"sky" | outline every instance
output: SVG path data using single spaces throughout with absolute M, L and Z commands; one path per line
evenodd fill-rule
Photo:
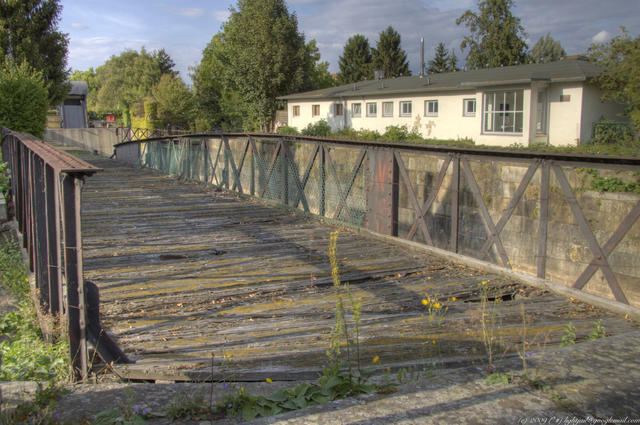
M 73 70 L 84 70 L 101 65 L 113 55 L 117 55 L 126 49 L 138 50 L 143 46 L 149 51 L 164 48 L 173 59 L 180 74 L 186 82 L 190 83 L 189 68 L 199 64 L 204 47 L 222 27 L 236 1 L 214 0 L 101 0 L 61 0 L 62 12 L 59 29 L 69 35 L 69 49 L 68 64 Z M 339 72 L 338 59 L 348 38 L 355 34 L 362 34 L 368 38 L 371 46 L 375 47 L 379 33 L 390 25 L 402 36 L 402 48 L 406 51 L 412 73 L 418 74 L 420 66 L 420 37 L 425 38 L 425 62 L 433 57 L 435 46 L 442 41 L 449 49 L 453 49 L 462 64 L 466 53 L 460 50 L 460 42 L 469 32 L 465 26 L 457 26 L 455 20 L 468 9 L 477 10 L 477 0 L 321 0 L 288 0 L 289 11 L 297 16 L 299 29 L 305 36 L 305 40 L 315 39 L 321 54 L 321 60 L 330 62 L 329 72 Z M 604 42 L 621 33 L 620 27 L 624 26 L 634 38 L 640 34 L 640 0 L 514 0 L 513 14 L 521 19 L 530 49 L 540 37 L 548 33 L 563 46 L 569 55 L 584 53 L 592 42 Z

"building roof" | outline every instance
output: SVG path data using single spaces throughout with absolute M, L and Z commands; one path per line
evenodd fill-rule
M 401 77 L 378 80 L 367 80 L 341 86 L 283 96 L 278 99 L 291 100 L 307 100 L 332 98 L 340 98 L 433 92 L 460 90 L 469 90 L 481 87 L 530 83 L 534 81 L 562 82 L 575 81 L 584 81 L 597 75 L 601 69 L 596 65 L 584 60 L 574 59 L 567 59 L 559 61 L 537 64 L 528 64 L 475 70 L 433 74 L 422 76 Z
M 86 81 L 70 81 L 70 88 L 69 95 L 87 95 L 88 93 L 88 85 Z

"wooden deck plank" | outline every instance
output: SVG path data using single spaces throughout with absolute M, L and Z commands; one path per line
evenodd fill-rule
M 335 227 L 210 188 L 134 168 L 109 160 L 94 160 L 105 171 L 87 180 L 83 194 L 84 276 L 100 286 L 102 321 L 136 363 L 118 368 L 120 374 L 143 379 L 210 379 L 212 358 L 214 379 L 294 379 L 314 376 L 325 362 L 329 336 L 334 320 L 336 302 L 328 255 L 329 234 Z M 569 320 L 573 322 L 581 339 L 589 333 L 595 319 L 600 317 L 610 334 L 624 332 L 636 325 L 620 318 L 478 270 L 474 270 L 398 244 L 371 239 L 342 228 L 338 241 L 337 257 L 343 282 L 349 281 L 353 297 L 362 301 L 360 352 L 363 364 L 369 364 L 374 356 L 380 356 L 382 365 L 400 366 L 436 362 L 456 364 L 485 358 L 481 332 L 481 282 L 488 281 L 489 295 L 502 301 L 489 304 L 499 325 L 500 352 L 513 355 L 522 338 L 522 303 L 525 307 L 528 341 L 533 349 L 558 343 Z M 448 309 L 442 326 L 430 325 L 422 301 L 426 294 L 437 296 Z

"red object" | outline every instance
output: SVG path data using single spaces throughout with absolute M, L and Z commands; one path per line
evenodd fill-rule
M 110 122 L 114 122 L 115 120 L 115 116 L 113 114 L 110 114 L 106 115 L 106 121 Z

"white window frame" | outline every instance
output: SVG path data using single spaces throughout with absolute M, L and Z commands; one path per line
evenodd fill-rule
M 522 135 L 524 131 L 524 89 L 515 89 L 511 90 L 490 91 L 483 93 L 482 110 L 482 134 L 511 135 Z M 513 109 L 507 102 L 507 93 L 514 93 L 514 102 Z M 496 130 L 497 121 L 496 117 L 500 117 L 502 122 L 502 129 Z M 518 132 L 516 126 L 518 116 L 520 116 L 521 129 Z M 522 108 L 519 110 L 515 109 L 518 104 L 518 97 L 520 97 L 520 101 Z M 513 122 L 510 126 L 504 126 L 507 121 Z M 501 105 L 497 108 L 494 108 L 495 105 Z M 490 100 L 494 103 L 489 105 Z
M 424 107 L 425 107 L 424 112 L 424 116 L 427 117 L 437 117 L 439 112 L 438 101 L 437 99 L 428 99 L 430 100 L 425 100 Z M 435 106 L 435 108 L 430 108 L 430 104 Z
M 366 116 L 369 117 L 377 117 L 377 102 L 367 102 L 366 105 Z
M 300 105 L 292 105 L 292 116 L 295 117 L 299 117 L 300 115 Z
M 312 117 L 320 116 L 320 105 L 318 104 L 313 104 L 312 107 Z M 316 110 L 317 108 L 317 112 L 316 114 Z
M 399 106 L 400 112 L 400 116 L 403 117 L 411 117 L 412 115 L 412 101 L 400 101 Z
M 476 116 L 477 107 L 477 103 L 475 98 L 465 98 L 467 99 L 463 99 L 463 116 L 466 117 L 472 117 Z M 473 110 L 471 113 L 468 109 L 469 104 L 473 104 Z
M 389 101 L 387 102 L 382 102 L 382 117 L 393 117 L 393 101 Z M 391 110 L 389 111 L 385 111 L 385 107 L 390 105 Z
M 352 103 L 351 106 L 351 116 L 354 117 L 361 117 L 362 115 L 361 107 L 361 103 L 357 102 L 359 103 Z M 357 108 L 357 112 L 356 110 Z

